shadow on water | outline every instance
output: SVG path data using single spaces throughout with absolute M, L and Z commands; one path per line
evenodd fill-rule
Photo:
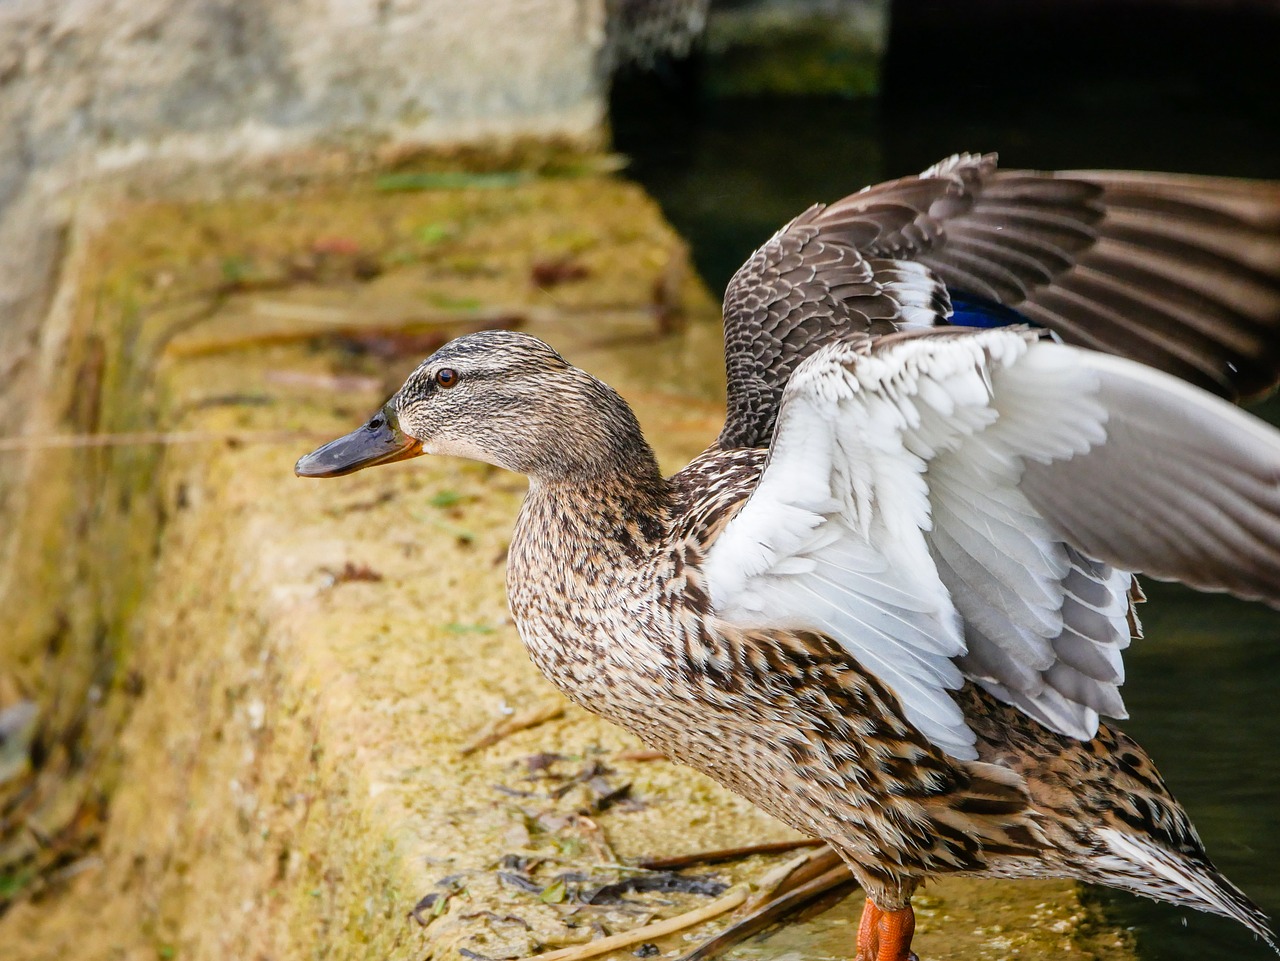
M 1280 49 L 1280 14 L 1245 8 L 1083 3 L 1030 4 L 917 2 L 896 4 L 882 95 L 875 103 L 823 98 L 706 98 L 694 63 L 653 78 L 624 80 L 615 91 L 613 120 L 617 146 L 632 159 L 630 173 L 655 196 L 692 246 L 695 261 L 713 290 L 718 292 L 749 252 L 786 221 L 815 201 L 831 201 L 865 184 L 916 171 L 953 152 L 998 150 L 1006 167 L 1155 169 L 1280 179 L 1280 113 L 1275 107 L 1274 51 Z M 1218 865 L 1271 915 L 1280 918 L 1280 694 L 1280 616 L 1262 607 L 1155 583 L 1142 613 L 1148 636 L 1129 653 L 1126 700 L 1132 717 L 1122 725 L 1146 746 L 1194 820 Z M 1118 923 L 1134 928 L 1142 959 L 1172 961 L 1227 957 L 1240 961 L 1275 957 L 1232 922 L 1100 890 L 1097 895 Z M 1280 403 L 1272 402 L 1261 412 L 1280 423 Z

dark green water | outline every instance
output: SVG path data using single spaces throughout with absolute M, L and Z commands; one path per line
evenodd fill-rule
M 631 175 L 652 192 L 688 240 L 704 277 L 716 292 L 754 247 L 812 202 L 833 200 L 864 185 L 916 171 L 955 151 L 1000 151 L 1002 165 L 1041 168 L 1115 167 L 1280 178 L 1280 83 L 1275 78 L 1275 51 L 1280 49 L 1280 17 L 1225 16 L 1165 7 L 1145 17 L 1122 6 L 1082 4 L 1078 15 L 1038 12 L 1017 22 L 981 13 L 997 4 L 897 4 L 885 92 L 875 103 L 823 98 L 704 100 L 696 78 L 624 85 L 615 98 L 614 124 L 619 148 L 632 158 Z M 1132 717 L 1122 725 L 1148 749 L 1194 820 L 1218 866 L 1275 918 L 1280 916 L 1280 615 L 1266 608 L 1153 583 L 1142 613 L 1148 636 L 1128 653 L 1125 695 Z M 1275 956 L 1237 925 L 1214 917 L 1098 890 L 1108 912 L 1136 933 L 1142 958 L 1156 961 L 1254 960 Z M 1262 413 L 1280 422 L 1280 404 L 1272 403 Z

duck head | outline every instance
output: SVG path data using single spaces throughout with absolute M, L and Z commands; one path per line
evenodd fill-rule
M 299 459 L 294 472 L 303 477 L 336 477 L 369 467 L 428 454 L 455 455 L 485 462 L 541 480 L 584 478 L 614 469 L 628 470 L 636 454 L 652 459 L 632 412 L 616 392 L 592 376 L 566 362 L 556 351 L 535 337 L 508 331 L 485 331 L 462 336 L 439 349 L 410 375 L 402 387 L 365 425 Z

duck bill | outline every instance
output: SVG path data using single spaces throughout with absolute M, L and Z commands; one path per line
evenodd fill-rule
M 302 477 L 338 477 L 369 467 L 416 457 L 423 453 L 421 442 L 401 432 L 395 413 L 388 407 L 384 407 L 368 424 L 315 450 L 299 459 L 295 466 L 295 475 Z

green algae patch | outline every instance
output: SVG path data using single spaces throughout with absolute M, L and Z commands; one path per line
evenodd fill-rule
M 874 96 L 878 92 L 884 51 L 887 13 L 866 4 L 865 8 L 797 15 L 787 10 L 722 11 L 710 19 L 706 45 L 710 66 L 707 73 L 709 91 L 720 97 L 772 95 L 833 95 L 853 98 Z
M 66 306 L 66 393 L 52 402 L 51 431 L 124 435 L 106 447 L 39 452 L 24 533 L 33 560 L 17 582 L 26 601 L 0 662 L 7 688 L 41 705 L 43 731 L 62 731 L 63 763 L 34 767 L 47 822 L 74 827 L 90 798 L 94 815 L 61 879 L 17 874 L 47 864 L 12 848 L 12 904 L 0 923 L 7 958 L 390 958 L 523 957 L 705 906 L 717 891 L 757 880 L 779 857 L 688 870 L 688 885 L 654 893 L 631 891 L 635 860 L 787 839 L 788 830 L 694 772 L 642 756 L 632 736 L 566 703 L 527 661 L 506 609 L 503 564 L 524 480 L 485 465 L 433 457 L 320 483 L 292 476 L 296 456 L 364 421 L 423 356 L 456 333 L 499 324 L 539 335 L 620 389 L 633 404 L 665 467 L 674 471 L 716 435 L 723 414 L 718 310 L 687 266 L 686 250 L 639 188 L 609 177 L 588 175 L 392 191 L 376 181 L 213 205 L 156 204 L 119 210 L 77 239 L 78 265 Z M 921 946 L 934 958 L 1089 957 L 1073 887 L 946 883 L 921 900 Z M 784 931 L 802 958 L 848 954 L 852 902 L 829 920 Z M 673 957 L 722 921 L 659 942 L 661 956 Z M 780 941 L 742 947 L 740 957 L 774 957 Z

